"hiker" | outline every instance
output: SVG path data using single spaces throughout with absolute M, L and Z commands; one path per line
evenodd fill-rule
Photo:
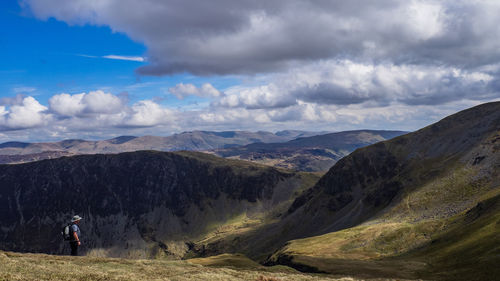
M 78 248 L 81 244 L 80 239 L 81 234 L 80 229 L 78 225 L 80 223 L 81 217 L 77 215 L 76 215 L 72 218 L 71 223 L 71 230 L 70 228 L 71 234 L 70 240 L 71 254 L 73 256 L 77 256 L 78 254 Z

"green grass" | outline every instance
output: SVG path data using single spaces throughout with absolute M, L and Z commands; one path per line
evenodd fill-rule
M 302 264 L 329 273 L 354 275 L 358 277 L 389 277 L 457 280 L 494 280 L 500 277 L 500 188 L 483 195 L 482 199 L 475 207 L 446 219 L 424 220 L 415 223 L 403 222 L 380 222 L 363 225 L 319 236 L 292 241 L 273 256 L 274 259 L 285 256 L 290 256 L 295 264 Z
M 409 258 L 418 258 L 428 260 L 431 265 L 431 273 L 444 279 L 453 280 L 491 280 L 500 279 L 500 195 L 497 189 L 497 195 L 490 194 L 492 197 L 482 201 L 474 208 L 457 216 L 451 220 L 449 228 L 441 234 L 431 243 L 426 248 L 413 252 L 408 255 Z
M 323 258 L 304 256 L 295 256 L 292 261 L 295 263 L 308 265 L 337 276 L 353 276 L 366 280 L 434 280 L 432 279 L 422 279 L 420 272 L 426 268 L 427 266 L 425 262 L 409 260 L 393 260 L 389 259 L 385 260 L 369 260 L 347 259 Z
M 213 242 L 224 238 L 231 235 L 240 235 L 247 232 L 252 230 L 262 224 L 264 214 L 257 214 L 257 217 L 249 218 L 246 213 L 242 213 L 233 216 L 222 224 L 211 224 L 207 227 L 203 233 L 196 242 L 196 244 L 201 244 Z
M 431 234 L 435 232 L 442 227 L 442 223 L 433 221 L 425 221 L 416 224 L 406 223 L 381 223 L 359 226 L 318 236 L 291 241 L 283 250 L 284 253 L 291 254 L 298 256 L 321 257 L 337 259 L 347 259 L 368 260 L 391 256 L 406 252 L 423 245 L 431 240 Z
M 461 166 L 446 173 L 423 184 L 419 187 L 412 190 L 408 190 L 402 197 L 400 202 L 383 214 L 380 218 L 384 220 L 399 221 L 414 221 L 430 219 L 437 219 L 450 217 L 472 207 L 480 199 L 482 195 L 488 192 L 488 186 L 480 179 L 476 177 L 478 172 L 475 168 Z

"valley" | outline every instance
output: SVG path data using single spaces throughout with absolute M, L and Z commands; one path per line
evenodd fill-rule
M 347 131 L 320 135 L 308 137 L 301 137 L 287 142 L 275 143 L 256 143 L 240 146 L 213 150 L 213 153 L 224 158 L 237 159 L 288 169 L 310 172 L 326 172 L 330 168 L 340 159 L 346 156 L 357 149 L 374 143 L 390 139 L 406 133 L 401 131 L 386 131 L 360 130 L 358 131 Z
M 58 236 L 59 227 L 74 213 L 82 214 L 86 240 L 85 258 L 72 260 L 101 270 L 102 278 L 108 278 L 107 263 L 128 263 L 139 271 L 149 263 L 155 266 L 173 267 L 170 273 L 164 272 L 166 278 L 176 270 L 198 272 L 215 271 L 212 279 L 259 280 L 260 275 L 286 280 L 326 280 L 330 278 L 401 280 L 494 280 L 500 273 L 496 265 L 500 263 L 500 102 L 485 104 L 457 113 L 418 131 L 355 149 L 352 153 L 340 159 L 325 174 L 277 168 L 250 162 L 224 158 L 199 152 L 172 152 L 142 151 L 111 154 L 73 156 L 14 165 L 0 165 L 0 250 L 30 253 L 61 254 L 68 252 Z M 9 262 L 5 272 L 14 276 L 21 274 L 12 263 L 33 259 L 56 265 L 47 269 L 58 277 L 58 257 L 4 252 L 0 257 Z M 228 153 L 257 146 L 250 146 L 222 151 Z M 310 138 L 300 138 L 290 143 L 302 142 Z M 231 271 L 239 267 L 245 268 L 239 273 Z

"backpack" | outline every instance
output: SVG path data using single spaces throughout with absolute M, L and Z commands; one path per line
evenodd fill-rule
M 70 241 L 72 238 L 72 229 L 71 224 L 67 224 L 63 229 L 61 233 L 65 241 Z

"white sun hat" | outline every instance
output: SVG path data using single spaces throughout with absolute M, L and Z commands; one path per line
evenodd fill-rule
M 77 215 L 76 215 L 72 218 L 71 222 L 75 222 L 80 220 L 83 218 Z

